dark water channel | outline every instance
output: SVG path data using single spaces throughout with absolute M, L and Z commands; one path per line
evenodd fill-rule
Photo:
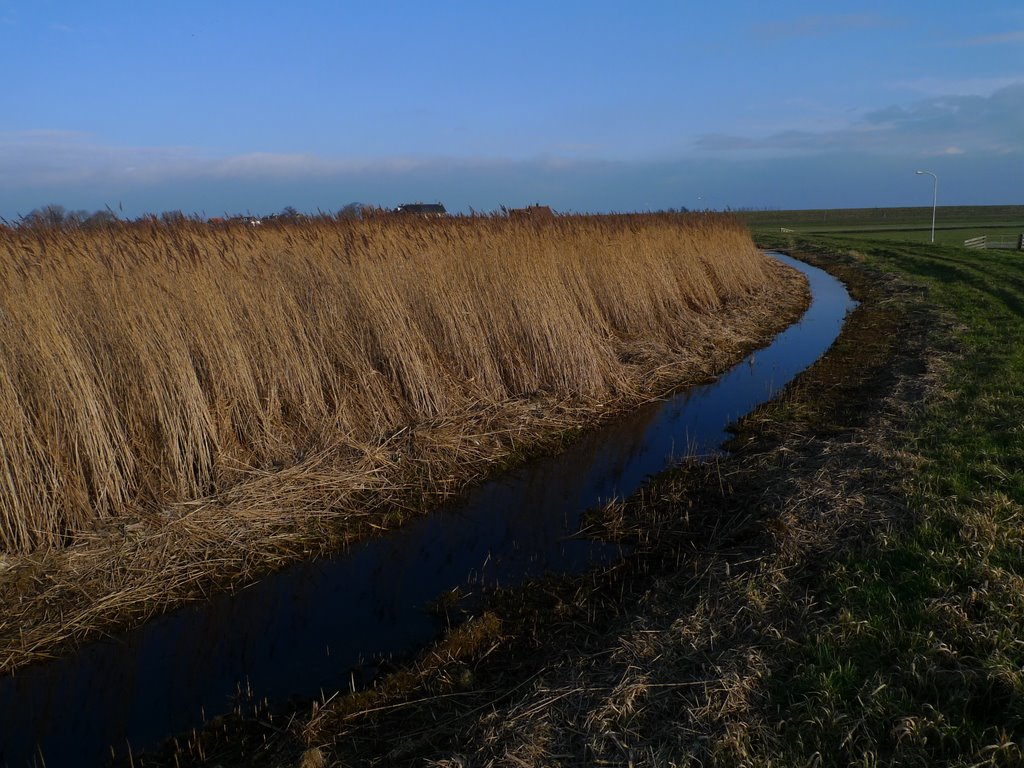
M 713 454 L 728 437 L 726 426 L 774 395 L 829 348 L 854 303 L 840 283 L 822 271 L 778 255 L 808 276 L 814 301 L 802 319 L 710 385 L 692 388 L 662 402 L 651 404 L 587 435 L 562 454 L 524 467 L 476 489 L 461 502 L 331 558 L 298 563 L 234 595 L 218 597 L 152 621 L 128 634 L 88 645 L 71 657 L 26 668 L 0 680 L 0 766 L 44 765 L 48 767 L 102 765 L 152 747 L 233 708 L 239 689 L 278 708 L 291 700 L 309 700 L 372 677 L 375 660 L 410 654 L 435 639 L 442 624 L 426 607 L 451 588 L 517 584 L 548 572 L 575 572 L 620 556 L 617 547 L 597 541 L 573 538 L 584 510 L 615 496 L 624 496 L 685 453 Z

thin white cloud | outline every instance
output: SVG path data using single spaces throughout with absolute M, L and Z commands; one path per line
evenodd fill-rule
M 980 36 L 970 38 L 959 43 L 962 46 L 987 46 L 1024 43 L 1024 30 L 1015 30 L 997 34 Z
M 16 131 L 0 131 L 0 143 L 43 141 L 64 139 L 68 141 L 85 140 L 88 135 L 79 131 L 59 129 L 31 129 Z
M 573 155 L 593 155 L 608 151 L 612 149 L 608 144 L 592 142 L 569 142 L 555 144 L 550 147 L 551 151 L 558 153 L 563 153 Z
M 783 21 L 763 23 L 753 26 L 752 31 L 756 37 L 767 40 L 776 41 L 798 38 L 823 38 L 846 32 L 891 27 L 896 25 L 896 20 L 870 13 L 833 15 L 811 15 Z
M 345 158 L 333 158 L 301 153 L 263 153 L 259 152 L 238 155 L 211 161 L 197 158 L 187 172 L 194 174 L 236 178 L 280 178 L 325 177 L 341 174 L 374 171 L 383 173 L 412 171 L 430 163 L 425 160 L 406 157 L 371 159 Z
M 996 91 L 1006 87 L 1024 82 L 1024 72 L 1017 74 L 1011 74 L 993 77 L 956 78 L 928 77 L 894 81 L 890 86 L 895 89 L 908 91 L 928 96 L 988 96 Z
M 184 148 L 165 147 L 157 148 L 117 147 L 102 144 L 86 134 L 72 131 L 43 129 L 0 133 L 0 178 L 12 185 L 28 187 L 57 184 L 76 184 L 128 175 L 139 181 L 164 177 L 186 169 L 197 161 L 195 150 Z
M 14 132 L 0 132 L 0 188 L 32 188 L 103 183 L 154 184 L 206 179 L 215 180 L 287 181 L 323 179 L 361 174 L 394 175 L 423 171 L 440 172 L 509 168 L 522 161 L 510 159 L 419 157 L 400 156 L 379 158 L 326 157 L 312 154 L 256 152 L 230 156 L 215 156 L 192 147 L 139 147 L 106 145 L 88 134 L 58 130 L 35 130 Z M 572 156 L 546 155 L 531 160 L 543 167 L 564 168 L 582 161 Z
M 989 96 L 947 96 L 923 100 L 909 106 L 896 106 L 869 112 L 843 128 L 821 131 L 791 130 L 760 137 L 713 134 L 700 137 L 695 144 L 697 149 L 717 153 L 756 153 L 770 155 L 784 155 L 835 152 L 920 156 L 979 153 L 1002 155 L 1020 155 L 1024 149 L 1024 81 L 999 89 Z

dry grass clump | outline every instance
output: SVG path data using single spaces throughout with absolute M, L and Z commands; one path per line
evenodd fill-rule
M 297 474 L 313 456 L 318 467 L 352 466 L 411 425 L 539 395 L 560 402 L 592 403 L 636 393 L 657 363 L 711 350 L 714 315 L 749 300 L 775 276 L 740 225 L 724 217 L 647 215 L 519 221 L 494 216 L 437 221 L 384 217 L 255 228 L 137 222 L 94 232 L 20 228 L 0 235 L 0 551 L 22 553 L 63 543 L 103 519 L 152 515 L 177 502 L 266 495 L 268 478 L 287 470 Z

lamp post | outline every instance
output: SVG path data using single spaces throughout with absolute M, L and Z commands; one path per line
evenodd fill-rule
M 917 170 L 915 175 L 929 175 L 933 177 L 933 205 L 931 231 L 931 243 L 934 243 L 935 220 L 937 201 L 937 196 L 938 178 L 936 174 L 930 171 L 924 170 Z

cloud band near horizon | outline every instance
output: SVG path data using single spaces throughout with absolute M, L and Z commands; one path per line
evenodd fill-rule
M 267 152 L 220 156 L 191 147 L 116 147 L 82 133 L 54 130 L 0 133 L 0 215 L 7 219 L 51 201 L 73 207 L 99 208 L 121 200 L 138 213 L 153 210 L 271 211 L 289 204 L 307 210 L 332 210 L 354 200 L 387 205 L 413 199 L 447 198 L 453 210 L 488 209 L 543 200 L 567 210 L 637 210 L 672 207 L 789 207 L 821 207 L 822 198 L 833 199 L 829 185 L 815 193 L 816 169 L 850 190 L 860 190 L 850 205 L 907 204 L 896 194 L 917 195 L 916 185 L 907 184 L 872 193 L 871 177 L 885 178 L 904 166 L 944 163 L 968 184 L 974 170 L 1016 166 L 1017 179 L 1024 156 L 1024 81 L 999 88 L 987 96 L 944 96 L 868 112 L 845 126 L 827 131 L 788 130 L 763 136 L 711 134 L 694 138 L 688 150 L 675 156 L 634 159 L 572 155 L 542 155 L 528 160 L 478 157 L 419 157 L 353 158 Z M 1020 202 L 1020 184 L 987 185 L 958 192 L 962 202 Z M 799 185 L 785 184 L 790 191 L 773 199 L 770 179 L 791 178 L 802 173 L 808 181 Z

